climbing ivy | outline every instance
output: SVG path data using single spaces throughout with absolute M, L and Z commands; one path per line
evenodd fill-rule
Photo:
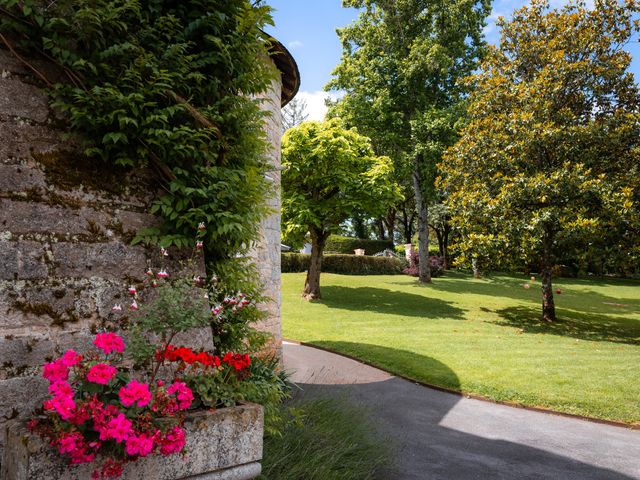
M 46 58 L 58 66 L 58 71 L 44 73 L 34 66 L 30 67 L 51 92 L 52 105 L 66 115 L 70 129 L 85 139 L 86 160 L 136 168 L 149 167 L 161 175 L 164 191 L 150 209 L 164 220 L 163 227 L 140 231 L 133 241 L 183 247 L 193 245 L 195 230 L 200 222 L 206 222 L 205 247 L 208 259 L 215 263 L 244 253 L 257 238 L 257 224 L 265 212 L 266 173 L 265 142 L 257 94 L 266 90 L 275 73 L 269 62 L 259 61 L 267 56 L 268 40 L 261 28 L 271 22 L 270 7 L 246 0 L 42 0 L 0 0 L 0 32 L 3 45 L 22 58 Z

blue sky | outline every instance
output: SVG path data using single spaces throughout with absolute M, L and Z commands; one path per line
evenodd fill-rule
M 301 74 L 302 81 L 299 96 L 307 102 L 310 118 L 319 119 L 324 115 L 324 98 L 326 94 L 321 91 L 330 78 L 331 72 L 340 59 L 341 47 L 335 29 L 351 23 L 357 16 L 357 10 L 341 8 L 341 0 L 266 0 L 275 10 L 274 15 L 275 27 L 270 27 L 266 30 L 287 46 L 297 61 Z M 498 16 L 508 17 L 514 9 L 518 8 L 527 2 L 523 0 L 494 0 L 492 13 L 485 31 L 487 41 L 494 44 L 498 42 L 499 34 L 494 22 Z M 637 78 L 640 78 L 640 46 L 636 40 L 628 46 L 634 57 L 632 68 Z M 552 6 L 559 6 L 566 2 L 562 0 L 551 0 Z

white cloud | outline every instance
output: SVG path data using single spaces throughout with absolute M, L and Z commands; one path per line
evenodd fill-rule
M 288 43 L 288 47 L 291 49 L 295 49 L 303 47 L 305 45 L 299 40 L 295 40 Z
M 327 111 L 327 108 L 325 104 L 325 99 L 330 98 L 334 100 L 340 98 L 342 95 L 320 91 L 313 92 L 299 91 L 295 97 L 305 101 L 307 106 L 306 112 L 308 116 L 307 120 L 323 120 Z

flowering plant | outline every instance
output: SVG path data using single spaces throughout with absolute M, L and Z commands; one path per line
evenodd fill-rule
M 93 343 L 97 349 L 81 355 L 71 349 L 43 367 L 43 375 L 49 382 L 49 391 L 51 398 L 45 401 L 40 414 L 29 422 L 30 429 L 48 439 L 51 446 L 68 458 L 70 464 L 91 463 L 99 453 L 105 461 L 93 471 L 92 478 L 99 479 L 121 476 L 123 464 L 156 453 L 166 455 L 181 452 L 185 444 L 185 434 L 182 428 L 185 410 L 191 407 L 193 400 L 192 390 L 177 378 L 166 381 L 144 382 L 132 377 L 129 371 L 121 366 L 124 355 L 125 347 L 123 339 L 114 333 L 97 333 Z

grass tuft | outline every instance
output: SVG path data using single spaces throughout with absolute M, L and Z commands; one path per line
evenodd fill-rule
M 284 408 L 291 419 L 281 436 L 265 436 L 262 480 L 372 480 L 376 478 L 376 474 L 387 465 L 390 457 L 383 443 L 376 439 L 374 429 L 360 409 L 342 401 L 330 400 L 316 400 L 312 401 L 295 402 Z

